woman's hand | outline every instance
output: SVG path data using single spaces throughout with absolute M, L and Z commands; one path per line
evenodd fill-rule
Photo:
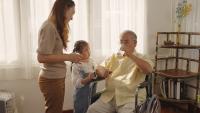
M 69 61 L 76 63 L 80 62 L 82 59 L 83 61 L 83 59 L 82 55 L 75 53 L 70 53 L 69 55 L 68 53 Z

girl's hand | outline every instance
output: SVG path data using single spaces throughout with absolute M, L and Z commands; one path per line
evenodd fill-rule
M 81 83 L 85 85 L 89 83 L 93 80 L 94 77 L 94 73 L 88 73 L 88 76 L 85 78 L 81 80 Z
M 94 73 L 89 73 L 87 79 L 88 77 L 89 82 L 90 81 L 94 79 Z

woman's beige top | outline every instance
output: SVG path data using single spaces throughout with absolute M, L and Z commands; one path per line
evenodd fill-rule
M 38 46 L 37 51 L 38 54 L 44 54 L 48 55 L 53 54 L 63 54 L 63 44 L 59 34 L 53 23 L 47 20 L 47 21 L 44 22 L 39 32 Z M 63 62 L 58 62 L 56 63 L 42 63 L 41 68 L 41 72 L 40 70 L 39 76 L 40 76 L 51 79 L 64 78 L 65 78 L 66 74 L 66 64 Z

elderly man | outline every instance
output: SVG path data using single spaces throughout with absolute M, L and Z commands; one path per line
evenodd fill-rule
M 105 79 L 106 81 L 105 91 L 104 91 L 99 99 L 89 107 L 87 113 L 115 113 L 113 112 L 122 113 L 133 113 L 134 107 L 135 106 L 134 99 L 134 93 L 136 89 L 137 85 L 145 80 L 145 75 L 152 72 L 153 63 L 146 57 L 136 52 L 135 48 L 137 44 L 137 37 L 135 33 L 131 31 L 127 30 L 121 34 L 120 42 L 121 46 L 121 48 L 120 49 L 125 52 L 120 54 L 114 54 L 101 65 L 105 67 L 106 68 L 113 72 Z M 144 99 L 146 94 L 145 91 L 146 90 L 142 90 L 139 95 L 139 100 L 143 100 Z

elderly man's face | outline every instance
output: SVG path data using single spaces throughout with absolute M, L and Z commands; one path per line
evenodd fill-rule
M 134 50 L 136 46 L 137 40 L 136 42 L 136 38 L 135 40 L 132 35 L 128 33 L 125 33 L 124 35 L 123 33 L 120 39 L 121 48 L 122 47 L 124 47 L 129 48 Z

